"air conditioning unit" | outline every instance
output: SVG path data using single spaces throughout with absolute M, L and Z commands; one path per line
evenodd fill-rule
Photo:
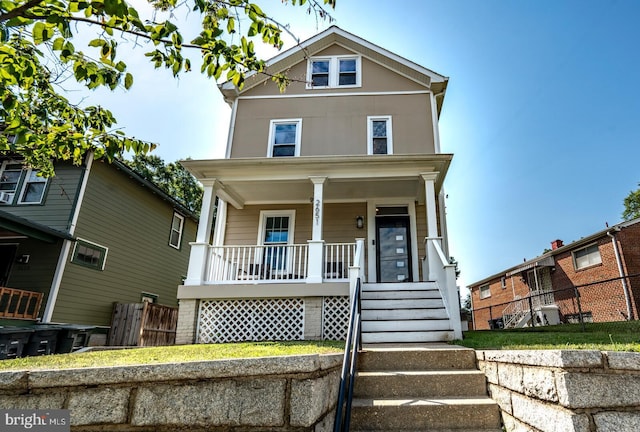
M 13 198 L 13 194 L 12 193 L 4 192 L 0 192 L 0 204 L 6 204 L 11 202 Z

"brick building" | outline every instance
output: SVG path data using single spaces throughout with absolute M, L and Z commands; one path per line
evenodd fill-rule
M 531 324 L 531 320 L 544 324 L 577 322 L 580 313 L 585 321 L 605 322 L 639 318 L 637 306 L 640 302 L 640 277 L 633 277 L 640 274 L 640 217 L 605 229 L 566 245 L 560 239 L 551 242 L 551 250 L 536 258 L 529 260 L 469 285 L 474 315 L 474 330 L 496 327 L 522 327 Z M 580 307 L 578 308 L 575 287 L 579 287 Z

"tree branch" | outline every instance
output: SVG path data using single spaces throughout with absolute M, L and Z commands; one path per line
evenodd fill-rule
M 4 14 L 0 15 L 0 23 L 4 22 L 13 18 L 20 16 L 29 9 L 43 2 L 43 0 L 30 0 L 22 5 Z

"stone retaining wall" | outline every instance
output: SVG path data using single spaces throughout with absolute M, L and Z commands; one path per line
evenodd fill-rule
M 505 427 L 508 432 L 533 431 L 556 432 L 615 432 L 640 430 L 640 353 L 572 350 L 558 350 L 540 351 L 527 350 L 523 351 L 477 351 L 478 364 L 487 377 L 490 395 L 500 406 Z
M 342 358 L 342 354 L 332 354 L 210 361 L 137 366 L 63 370 L 0 372 L 0 409 L 70 409 L 72 431 L 174 431 L 179 430 L 200 431 L 305 431 L 322 432 L 332 430 Z

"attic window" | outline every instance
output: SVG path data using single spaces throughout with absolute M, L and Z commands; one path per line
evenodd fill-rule
M 331 57 L 313 58 L 309 60 L 308 69 L 308 76 L 311 78 L 307 84 L 307 89 L 320 88 L 353 87 L 361 87 L 361 59 L 357 56 L 333 56 Z

